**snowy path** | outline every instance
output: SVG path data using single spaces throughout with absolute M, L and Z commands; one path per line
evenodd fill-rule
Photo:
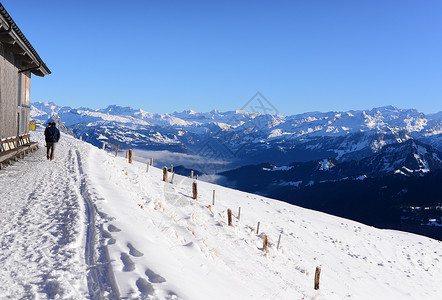
M 55 161 L 46 161 L 44 147 L 22 160 L 9 167 L 0 173 L 1 190 L 0 223 L 3 233 L 0 237 L 1 244 L 0 261 L 2 268 L 0 275 L 0 294 L 2 299 L 35 298 L 53 298 L 57 296 L 66 299 L 86 299 L 90 293 L 91 299 L 101 299 L 112 291 L 112 282 L 102 275 L 106 270 L 106 264 L 96 265 L 97 238 L 95 224 L 96 214 L 93 201 L 88 191 L 86 175 L 83 173 L 81 152 L 76 150 L 77 144 L 69 137 L 64 137 L 57 146 Z M 40 147 L 45 144 L 40 140 Z M 41 134 L 33 137 L 41 137 Z

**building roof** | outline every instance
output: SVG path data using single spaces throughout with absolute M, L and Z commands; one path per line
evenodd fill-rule
M 12 52 L 17 60 L 21 61 L 23 66 L 26 66 L 20 71 L 29 71 L 38 76 L 43 76 L 51 74 L 51 72 L 22 32 L 21 31 L 1 3 L 0 4 L 0 18 L 1 22 L 0 41 L 5 45 L 7 45 L 8 49 Z

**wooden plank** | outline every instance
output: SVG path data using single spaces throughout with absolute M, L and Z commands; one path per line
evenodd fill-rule
M 15 149 L 11 150 L 10 150 L 3 152 L 0 153 L 0 162 L 3 162 L 7 160 L 13 159 L 20 151 Z
M 2 56 L 0 60 L 0 67 L 1 71 L 0 75 L 1 105 L 2 108 L 0 114 L 0 127 L 2 128 L 1 137 L 5 137 L 16 136 L 18 132 L 17 115 L 17 104 L 18 82 L 17 78 L 18 68 L 13 64 L 15 63 L 12 55 L 6 51 L 2 51 Z
M 24 145 L 38 144 L 39 143 L 29 142 L 29 139 L 28 139 L 30 135 L 28 134 L 26 139 L 23 139 L 23 137 L 7 138 L 0 141 L 0 145 L 1 145 L 0 149 L 2 149 L 0 151 L 6 151 L 11 150 Z M 18 143 L 18 147 L 17 145 Z
M 0 152 L 0 163 L 9 160 L 18 158 L 24 156 L 27 152 L 29 150 L 34 151 L 32 150 L 38 149 L 38 143 L 34 142 L 32 142 L 16 148 L 14 149 L 9 150 Z

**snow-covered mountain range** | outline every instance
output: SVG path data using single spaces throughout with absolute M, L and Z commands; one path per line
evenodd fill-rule
M 121 149 L 134 148 L 151 151 L 166 150 L 196 157 L 203 173 L 214 173 L 223 170 L 219 166 L 234 166 L 265 162 L 280 164 L 332 158 L 342 161 L 359 160 L 377 153 L 387 145 L 400 144 L 411 139 L 418 140 L 442 151 L 442 112 L 426 115 L 414 109 L 401 109 L 391 106 L 380 107 L 369 110 L 338 112 L 312 112 L 289 116 L 277 115 L 266 115 L 254 112 L 237 111 L 221 112 L 215 110 L 204 113 L 198 113 L 191 110 L 166 114 L 156 114 L 137 109 L 112 105 L 104 109 L 74 108 L 66 107 L 46 102 L 34 102 L 31 107 L 31 118 L 40 119 L 59 118 L 79 137 L 98 146 L 105 142 L 111 147 L 119 145 Z M 222 161 L 224 164 L 213 164 L 212 161 Z

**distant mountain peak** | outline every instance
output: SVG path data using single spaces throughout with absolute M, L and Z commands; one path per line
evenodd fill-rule
M 121 114 L 126 113 L 132 113 L 141 110 L 136 110 L 133 108 L 129 106 L 124 106 L 126 107 L 115 105 L 109 105 L 108 107 L 102 110 L 98 110 L 107 113 Z

